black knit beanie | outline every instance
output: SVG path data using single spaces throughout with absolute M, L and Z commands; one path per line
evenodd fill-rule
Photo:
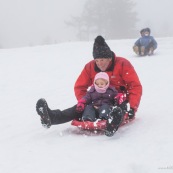
M 109 47 L 105 41 L 105 39 L 101 36 L 97 36 L 95 39 L 94 45 L 93 48 L 93 55 L 94 59 L 101 58 L 112 58 L 112 52 Z

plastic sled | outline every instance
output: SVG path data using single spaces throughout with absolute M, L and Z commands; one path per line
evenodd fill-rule
M 73 120 L 71 123 L 71 125 L 76 126 L 81 129 L 88 130 L 105 130 L 106 126 L 106 120 L 101 120 L 99 119 L 94 122 L 89 121 L 85 121 Z M 130 119 L 128 118 L 128 114 L 127 112 L 124 116 L 123 120 L 120 126 L 122 126 L 132 121 L 133 120 L 135 119 L 133 118 L 134 119 Z
M 81 129 L 88 130 L 105 130 L 106 126 L 106 121 L 108 120 L 103 120 L 99 119 L 94 122 L 88 121 L 73 120 L 71 123 L 71 125 L 76 126 Z M 126 101 L 126 95 L 122 93 L 118 93 L 118 95 L 116 97 L 117 101 L 119 105 L 125 101 Z M 134 119 L 130 119 L 128 118 L 128 114 L 127 112 L 124 116 L 123 120 L 120 126 L 121 126 L 128 123 L 132 121 Z

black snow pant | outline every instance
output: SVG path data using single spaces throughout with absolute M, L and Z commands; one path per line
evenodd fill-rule
M 56 109 L 58 110 L 50 110 L 52 109 L 48 108 L 48 113 L 50 117 L 51 121 L 51 124 L 54 125 L 61 124 L 71 121 L 75 119 L 79 120 L 83 119 L 82 118 L 83 111 L 82 113 L 77 113 L 76 110 L 76 105 L 74 105 L 74 106 L 61 111 L 62 110 Z M 125 101 L 124 104 L 123 103 L 120 107 L 124 110 L 127 110 L 127 106 Z
M 58 110 L 50 110 L 52 109 L 48 108 L 48 113 L 50 117 L 51 121 L 52 126 L 53 125 L 65 123 L 73 120 L 74 119 L 80 119 L 82 117 L 82 113 L 77 113 L 76 110 L 76 105 L 72 107 L 71 107 L 61 111 L 62 110 L 56 109 Z
M 108 119 L 109 114 L 111 110 L 111 109 L 110 105 L 104 104 L 103 105 L 98 108 L 99 109 L 94 108 L 94 106 L 92 105 L 87 105 L 84 110 L 82 117 L 82 118 L 85 122 L 87 120 L 94 121 L 99 118 L 102 119 Z

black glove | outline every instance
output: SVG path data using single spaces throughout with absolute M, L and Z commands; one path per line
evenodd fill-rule
M 130 110 L 128 112 L 129 119 L 133 119 L 135 115 L 135 112 L 133 108 L 130 108 Z

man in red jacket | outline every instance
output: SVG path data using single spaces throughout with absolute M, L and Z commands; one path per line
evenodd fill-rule
M 102 71 L 108 73 L 110 80 L 110 85 L 114 86 L 120 93 L 124 91 L 127 95 L 127 101 L 129 102 L 130 106 L 129 114 L 129 118 L 133 118 L 137 110 L 141 99 L 142 91 L 142 86 L 136 73 L 134 68 L 130 62 L 126 59 L 121 57 L 117 57 L 114 53 L 109 47 L 102 36 L 97 36 L 94 43 L 93 50 L 93 54 L 94 60 L 93 60 L 86 64 L 84 68 L 78 78 L 75 84 L 74 89 L 77 100 L 80 100 L 86 93 L 88 88 L 93 84 L 94 78 L 97 73 Z M 36 105 L 36 109 L 41 118 L 42 125 L 48 128 L 52 125 L 58 124 L 65 123 L 74 119 L 80 118 L 83 110 L 79 111 L 80 109 L 78 104 L 70 108 L 63 110 L 56 109 L 58 110 L 52 110 L 49 108 L 45 99 L 39 99 Z M 115 132 L 117 127 L 112 124 L 108 124 L 107 130 Z M 121 121 L 122 117 L 117 122 L 117 118 L 115 115 L 113 123 L 118 123 Z M 113 130 L 111 127 L 113 126 Z

